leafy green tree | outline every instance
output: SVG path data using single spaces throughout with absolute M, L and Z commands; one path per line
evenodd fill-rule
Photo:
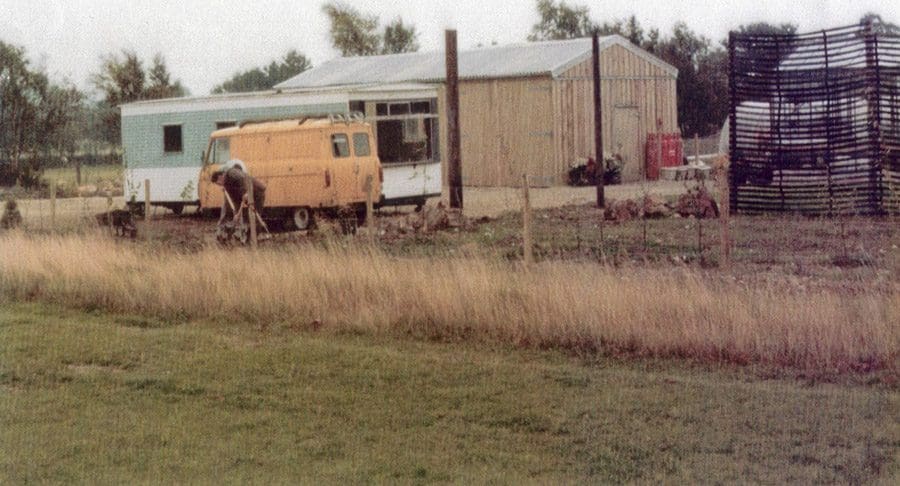
M 330 20 L 330 33 L 333 46 L 344 56 L 366 56 L 379 54 L 381 48 L 381 40 L 377 32 L 378 17 L 374 15 L 365 15 L 350 5 L 335 1 L 324 5 L 323 10 Z
M 182 97 L 187 95 L 187 91 L 178 80 L 172 82 L 170 74 L 165 64 L 164 59 L 161 54 L 156 54 L 153 59 L 153 64 L 147 73 L 149 84 L 144 94 L 145 99 L 160 99 L 167 98 Z
M 51 148 L 60 149 L 74 146 L 73 126 L 76 114 L 82 105 L 83 95 L 69 83 L 58 85 L 52 84 L 44 72 L 31 69 L 23 48 L 0 42 L 0 155 L 9 162 L 7 167 L 0 167 L 4 179 L 12 179 L 16 182 L 33 181 L 28 174 L 40 169 L 42 161 L 38 156 L 39 151 L 48 152 Z M 22 157 L 27 154 L 31 155 L 26 159 Z M 22 164 L 25 159 L 28 163 Z
M 643 46 L 645 42 L 644 31 L 634 15 L 631 15 L 626 22 L 624 27 L 622 35 L 626 38 L 633 44 L 637 46 Z
M 895 35 L 900 35 L 900 27 L 896 24 L 884 21 L 880 14 L 872 12 L 868 12 L 862 16 L 859 21 L 859 25 L 864 26 L 871 23 L 874 27 L 877 33 L 887 33 Z
M 558 3 L 554 0 L 538 0 L 536 6 L 540 20 L 532 28 L 532 32 L 528 37 L 528 41 L 559 40 L 577 38 L 590 36 L 597 26 L 590 20 L 589 9 L 585 6 L 570 6 L 564 0 Z
M 266 74 L 271 81 L 273 86 L 311 68 L 313 63 L 303 54 L 291 48 L 285 55 L 280 63 L 274 61 L 269 64 L 266 69 Z
M 390 54 L 410 52 L 415 52 L 419 50 L 418 37 L 415 26 L 404 24 L 401 18 L 397 17 L 384 28 L 382 54 Z
M 24 147 L 27 134 L 27 128 L 32 125 L 35 114 L 34 101 L 36 97 L 36 81 L 28 66 L 28 62 L 23 48 L 0 42 L 0 148 L 3 152 L 4 158 L 9 160 L 11 167 L 10 172 L 14 174 L 18 173 L 20 157 Z
M 366 15 L 348 4 L 338 1 L 331 1 L 323 6 L 323 11 L 328 17 L 330 24 L 330 34 L 333 47 L 341 52 L 342 56 L 363 56 L 409 52 L 414 52 L 419 49 L 418 34 L 414 26 L 405 24 L 399 16 L 384 27 L 383 33 L 379 35 L 378 28 L 379 18 L 375 15 Z
M 228 80 L 212 89 L 212 94 L 260 91 L 270 89 L 277 84 L 301 73 L 311 67 L 311 63 L 306 56 L 292 49 L 285 54 L 281 61 L 273 61 L 263 68 L 259 67 L 237 73 Z
M 92 75 L 90 79 L 95 88 L 103 94 L 103 121 L 105 125 L 104 138 L 113 143 L 120 143 L 120 117 L 117 107 L 121 104 L 143 100 L 185 96 L 189 93 L 178 80 L 172 81 L 162 56 L 158 53 L 153 59 L 153 64 L 150 69 L 145 71 L 143 63 L 134 51 L 123 50 L 120 55 L 110 54 L 102 58 L 100 71 Z
M 100 71 L 92 75 L 90 79 L 94 85 L 104 96 L 105 101 L 111 106 L 116 106 L 120 104 L 137 101 L 145 99 L 146 74 L 143 68 L 143 64 L 134 51 L 123 50 L 121 59 L 117 54 L 109 54 L 103 58 Z
M 662 42 L 658 53 L 661 58 L 678 69 L 677 91 L 678 95 L 677 104 L 679 121 L 684 135 L 689 136 L 696 134 L 706 135 L 718 121 L 710 117 L 706 112 L 710 94 L 704 90 L 704 78 L 699 68 L 709 54 L 711 43 L 709 39 L 694 32 L 684 22 L 679 22 L 674 25 L 672 35 Z
M 87 134 L 82 125 L 84 110 L 85 95 L 69 82 L 58 85 L 49 85 L 44 97 L 41 110 L 40 128 L 46 136 L 41 142 L 45 145 L 52 147 L 62 153 L 74 154 L 77 148 L 77 142 Z

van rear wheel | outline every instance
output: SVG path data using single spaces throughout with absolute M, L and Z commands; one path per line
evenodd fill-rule
M 297 230 L 307 230 L 314 226 L 314 220 L 312 212 L 308 207 L 301 207 L 299 208 L 295 208 L 292 213 L 291 221 Z

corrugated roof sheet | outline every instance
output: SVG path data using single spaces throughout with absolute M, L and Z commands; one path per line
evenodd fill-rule
M 336 58 L 277 85 L 277 89 L 309 88 L 329 86 L 377 83 L 394 83 L 414 81 L 425 82 L 443 81 L 445 74 L 445 56 L 443 51 L 360 57 Z M 568 40 L 524 43 L 502 46 L 494 46 L 462 51 L 458 53 L 459 75 L 461 79 L 519 77 L 548 74 L 554 76 L 571 66 L 588 58 L 591 54 L 592 47 L 590 38 Z M 621 45 L 677 77 L 676 69 L 630 43 L 619 35 L 600 37 L 601 50 L 613 45 Z

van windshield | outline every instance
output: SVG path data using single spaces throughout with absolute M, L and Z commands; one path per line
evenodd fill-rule
M 228 138 L 217 138 L 213 142 L 209 159 L 210 163 L 215 164 L 223 164 L 230 160 L 231 160 L 230 149 L 230 142 Z

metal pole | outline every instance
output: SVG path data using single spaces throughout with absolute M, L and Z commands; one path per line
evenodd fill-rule
M 604 179 L 605 169 L 605 161 L 603 155 L 602 126 L 601 85 L 599 54 L 598 32 L 595 30 L 592 36 L 593 92 L 594 114 L 595 165 L 596 195 L 596 205 L 599 209 L 605 207 Z
M 460 144 L 459 113 L 458 70 L 457 45 L 457 35 L 456 30 L 445 30 L 446 58 L 446 86 L 448 141 L 448 183 L 450 188 L 449 203 L 451 208 L 463 209 L 463 198 Z

